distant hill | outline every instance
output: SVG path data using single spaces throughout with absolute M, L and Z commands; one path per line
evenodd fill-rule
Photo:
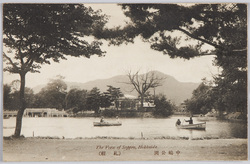
M 166 97 L 174 102 L 178 105 L 185 100 L 189 98 L 191 98 L 193 90 L 197 88 L 199 84 L 200 83 L 181 82 L 177 81 L 174 77 L 167 75 L 158 71 L 153 71 L 156 76 L 162 78 L 166 78 L 162 81 L 162 85 L 158 87 L 155 89 L 155 93 L 157 94 L 161 93 L 166 95 Z M 129 81 L 128 77 L 125 75 L 120 75 L 107 79 L 100 79 L 84 83 L 70 82 L 66 82 L 68 87 L 68 89 L 75 88 L 90 90 L 94 87 L 98 88 L 103 92 L 107 90 L 107 85 L 111 85 L 115 87 L 119 87 L 124 94 L 128 94 L 136 96 L 138 96 L 137 92 L 135 91 L 131 85 L 127 84 Z M 32 89 L 36 92 L 34 93 L 38 93 L 45 85 L 40 85 Z M 153 94 L 153 90 L 150 90 L 151 94 Z

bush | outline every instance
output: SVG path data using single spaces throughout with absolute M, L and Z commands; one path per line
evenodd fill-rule
M 116 110 L 103 110 L 101 113 L 102 116 L 107 117 L 116 117 L 118 114 Z
M 174 104 L 163 95 L 159 95 L 155 97 L 155 101 L 154 102 L 156 106 L 155 107 L 155 111 L 153 113 L 154 116 L 159 117 L 167 117 L 173 114 L 173 110 L 176 108 Z

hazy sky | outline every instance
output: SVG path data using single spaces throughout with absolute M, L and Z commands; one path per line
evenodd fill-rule
M 143 72 L 150 70 L 157 70 L 166 74 L 173 76 L 178 80 L 184 82 L 200 82 L 203 77 L 211 78 L 212 74 L 218 74 L 218 69 L 212 65 L 213 56 L 205 56 L 189 60 L 179 59 L 171 59 L 166 55 L 164 55 L 160 52 L 152 50 L 148 44 L 141 41 L 138 37 L 133 44 L 117 46 L 107 46 L 106 41 L 101 48 L 107 52 L 105 57 L 101 57 L 93 56 L 89 59 L 82 57 L 80 58 L 68 57 L 68 60 L 61 60 L 60 63 L 52 63 L 49 65 L 42 65 L 40 72 L 42 73 L 28 73 L 26 76 L 26 86 L 30 87 L 34 87 L 38 85 L 47 83 L 49 79 L 55 77 L 56 75 L 60 75 L 64 76 L 66 81 L 79 82 L 85 82 L 97 79 L 103 79 L 112 77 L 116 75 L 126 74 L 127 70 L 135 70 L 139 69 Z M 110 27 L 118 25 L 125 25 L 124 20 L 129 20 L 122 14 L 121 8 L 114 4 L 94 4 L 90 5 L 95 9 L 102 9 L 103 13 L 110 15 L 110 20 L 108 26 Z M 12 75 L 8 73 L 4 73 L 4 83 L 9 83 L 15 79 L 19 79 L 19 75 Z

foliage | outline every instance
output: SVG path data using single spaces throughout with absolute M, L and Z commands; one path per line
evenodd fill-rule
M 100 96 L 100 107 L 105 108 L 109 107 L 112 103 L 110 102 L 112 102 L 109 95 L 108 95 L 104 93 L 103 92 Z
M 165 78 L 161 78 L 156 75 L 155 72 L 151 71 L 152 72 L 148 72 L 145 74 L 139 75 L 139 71 L 135 72 L 137 73 L 132 74 L 131 71 L 127 74 L 130 82 L 127 84 L 131 84 L 136 91 L 138 92 L 140 99 L 141 107 L 140 107 L 142 110 L 143 106 L 144 98 L 145 98 L 147 91 L 151 88 L 155 88 L 161 85 L 161 81 Z
M 119 98 L 124 96 L 122 92 L 121 93 L 120 88 L 117 88 L 110 85 L 108 85 L 108 87 L 107 92 L 104 92 L 108 95 L 109 95 L 112 102 L 118 99 Z
M 26 107 L 31 108 L 33 105 L 35 101 L 34 96 L 35 98 L 35 95 L 33 89 L 26 87 L 25 88 L 25 95 L 24 93 L 25 97 Z M 19 96 L 16 96 L 16 100 L 17 98 L 18 100 L 20 93 L 19 91 L 17 95 Z
M 247 114 L 247 5 L 240 3 L 224 3 L 222 4 L 196 4 L 187 6 L 182 4 L 121 4 L 124 14 L 132 20 L 124 27 L 118 27 L 99 32 L 100 36 L 110 40 L 110 44 L 118 45 L 125 43 L 133 42 L 135 38 L 139 36 L 146 42 L 150 43 L 152 49 L 156 50 L 168 55 L 172 58 L 180 57 L 186 59 L 194 58 L 198 56 L 211 55 L 215 55 L 215 65 L 223 69 L 219 76 L 214 76 L 214 82 L 216 86 L 212 95 L 217 98 L 214 104 L 219 111 L 239 111 Z
M 105 110 L 101 112 L 101 115 L 105 117 L 116 117 L 118 114 L 117 110 Z
M 127 98 L 123 99 L 120 103 L 121 103 L 121 110 L 126 109 L 136 109 L 136 100 L 133 100 Z
M 215 102 L 216 108 L 221 111 L 234 112 L 241 112 L 247 116 L 247 55 L 246 51 L 241 50 L 237 51 L 229 51 L 221 49 L 217 49 L 216 53 L 217 55 L 215 59 L 215 64 L 223 69 L 220 75 L 214 78 L 215 87 L 214 88 L 214 96 L 217 101 Z M 242 49 L 247 46 L 247 13 L 246 15 L 247 10 L 245 4 L 239 4 L 235 10 L 235 14 L 232 15 L 232 19 L 233 19 L 231 23 L 227 23 L 225 28 L 222 28 L 220 31 L 221 38 L 225 41 L 220 44 L 231 49 L 241 48 Z
M 155 92 L 153 96 L 150 92 L 151 91 L 147 91 L 144 95 L 145 102 L 146 100 L 148 102 L 154 99 L 155 95 Z M 139 96 L 139 98 L 140 98 L 140 97 Z
M 20 95 L 20 91 L 15 89 L 15 86 L 12 85 L 13 83 L 11 85 L 5 84 L 3 87 L 4 91 L 3 92 L 3 106 L 5 110 L 18 110 L 20 106 L 20 101 L 19 97 Z M 34 103 L 35 99 L 34 96 L 35 96 L 32 89 L 27 87 L 25 87 L 25 96 L 26 106 L 28 107 L 32 107 Z
M 100 101 L 101 96 L 100 91 L 97 87 L 94 87 L 93 89 L 89 91 L 87 98 L 87 108 L 90 110 L 94 110 L 96 114 L 97 112 L 98 114 L 99 109 L 101 105 L 101 99 Z
M 24 72 L 37 72 L 40 66 L 36 64 L 41 64 L 45 63 L 50 64 L 50 59 L 58 63 L 60 59 L 66 59 L 64 55 L 76 56 L 77 57 L 82 56 L 89 57 L 94 54 L 100 55 L 104 54 L 100 49 L 101 42 L 97 41 L 91 43 L 79 38 L 93 34 L 93 29 L 98 27 L 101 28 L 106 22 L 105 15 L 101 15 L 99 11 L 94 11 L 90 8 L 86 8 L 84 5 L 78 4 L 79 5 L 73 4 L 5 4 L 3 9 L 4 15 L 3 23 L 4 41 L 4 46 L 9 48 L 11 52 L 15 54 L 16 57 L 10 61 L 8 57 L 6 57 L 11 67 L 6 67 L 5 70 L 15 73 Z M 13 61 L 15 59 L 20 60 L 18 63 Z
M 60 77 L 59 75 L 59 77 L 55 79 L 51 79 L 49 83 L 35 96 L 36 98 L 35 107 L 52 108 L 62 109 L 65 108 L 65 101 L 64 101 L 66 96 L 67 86 L 65 82 L 63 81 L 63 77 Z
M 214 108 L 221 112 L 221 113 L 225 111 L 228 112 L 240 112 L 247 115 L 247 86 L 246 82 L 247 80 L 246 71 L 235 68 L 239 70 L 232 70 L 228 73 L 229 69 L 225 69 L 224 69 L 219 77 L 215 77 L 213 84 L 202 83 L 200 85 L 195 91 L 194 89 L 193 95 L 191 99 L 185 102 L 188 110 L 194 113 L 201 113 L 205 114 Z M 230 69 L 236 69 L 232 66 Z
M 10 109 L 11 103 L 11 86 L 7 84 L 6 83 L 3 87 L 3 108 L 6 109 Z
M 117 88 L 110 85 L 108 85 L 108 88 L 106 92 L 104 92 L 104 96 L 107 101 L 106 102 L 108 103 L 104 106 L 107 107 L 111 105 L 111 103 L 114 103 L 116 108 L 117 108 L 118 111 L 119 106 L 119 102 L 118 100 L 119 98 L 124 96 L 124 95 L 120 90 L 120 88 Z
M 188 100 L 187 99 L 185 103 L 187 107 L 187 110 L 194 114 L 205 114 L 210 111 L 214 108 L 214 104 L 215 100 L 213 96 L 213 87 L 207 83 L 206 84 L 204 79 L 203 83 L 202 83 L 193 91 L 192 98 Z
M 101 93 L 98 88 L 94 88 L 90 91 L 82 90 L 75 88 L 72 89 L 67 92 L 67 85 L 61 76 L 57 76 L 55 79 L 51 79 L 49 83 L 43 88 L 42 88 L 40 92 L 36 94 L 34 94 L 32 89 L 28 88 L 25 88 L 25 92 L 26 106 L 30 108 L 55 108 L 59 109 L 72 110 L 74 114 L 80 111 L 91 110 L 98 112 L 100 107 L 106 108 L 110 106 L 112 101 L 110 97 L 105 93 L 107 92 Z M 11 85 L 4 85 L 4 109 L 13 110 L 18 110 L 20 104 L 19 97 L 20 91 L 13 89 L 12 84 L 16 84 L 11 82 Z
M 218 65 L 220 65 L 223 69 L 222 73 L 217 77 L 215 77 L 215 83 L 214 92 L 213 96 L 216 97 L 216 103 L 215 101 L 216 108 L 221 109 L 221 111 L 234 112 L 241 112 L 245 114 L 246 116 L 247 112 L 247 60 L 247 56 L 242 56 L 241 58 L 232 56 L 231 56 L 224 59 L 223 60 L 218 58 L 216 61 Z
M 169 99 L 168 101 L 166 97 L 164 96 L 166 95 L 158 95 L 155 97 L 154 104 L 155 104 L 155 108 L 154 113 L 153 111 L 154 116 L 159 117 L 167 117 L 171 115 L 176 108 L 176 107 Z
M 69 109 L 73 108 L 75 114 L 76 113 L 79 111 L 86 110 L 87 108 L 87 94 L 88 96 L 87 90 L 80 90 L 76 88 L 72 89 L 67 93 L 65 100 L 66 102 L 65 101 L 66 106 L 65 108 L 66 110 Z
M 203 48 L 205 44 L 213 47 L 217 50 L 221 50 L 232 53 L 242 52 L 246 53 L 247 42 L 245 38 L 247 35 L 246 21 L 247 21 L 247 4 L 223 3 L 225 4 L 197 4 L 189 6 L 178 4 L 121 4 L 124 14 L 132 20 L 123 28 L 118 27 L 111 29 L 107 29 L 104 31 L 99 31 L 100 35 L 99 36 L 110 40 L 110 44 L 120 45 L 118 44 L 133 42 L 134 38 L 140 36 L 145 41 L 150 43 L 152 49 L 168 54 L 172 58 L 180 57 L 182 58 L 189 59 L 197 56 L 208 55 L 208 50 Z M 192 41 L 196 44 L 183 44 L 183 39 Z M 182 34 L 177 37 L 173 35 L 174 32 L 178 32 Z M 232 34 L 238 37 L 236 38 L 232 38 L 227 34 Z M 228 42 L 229 38 L 235 42 Z
M 25 77 L 28 72 L 34 73 L 38 71 L 42 64 L 50 64 L 51 59 L 57 63 L 61 59 L 66 59 L 66 55 L 78 57 L 82 56 L 90 58 L 89 57 L 95 54 L 100 56 L 104 53 L 100 48 L 102 42 L 94 40 L 94 41 L 90 43 L 85 40 L 85 36 L 93 36 L 96 28 L 102 29 L 106 22 L 106 16 L 100 14 L 100 11 L 95 11 L 91 8 L 87 8 L 81 4 L 4 4 L 3 9 L 3 44 L 7 51 L 2 54 L 7 65 L 3 70 L 13 73 L 19 74 L 21 83 L 20 88 L 20 107 L 17 115 L 16 122 L 15 136 L 19 137 L 21 132 L 22 118 L 26 106 L 25 99 Z

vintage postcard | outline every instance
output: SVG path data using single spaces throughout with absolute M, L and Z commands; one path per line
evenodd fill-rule
M 247 4 L 241 3 L 142 3 L 122 3 L 118 4 L 112 3 L 89 4 L 85 3 L 66 4 L 22 3 L 5 3 L 2 8 L 3 12 L 2 21 L 3 25 L 2 36 L 3 49 L 2 53 L 3 67 L 3 107 L 2 111 L 3 119 L 3 162 L 14 161 L 18 162 L 39 161 L 78 161 L 248 161 L 248 136 L 247 75 Z

